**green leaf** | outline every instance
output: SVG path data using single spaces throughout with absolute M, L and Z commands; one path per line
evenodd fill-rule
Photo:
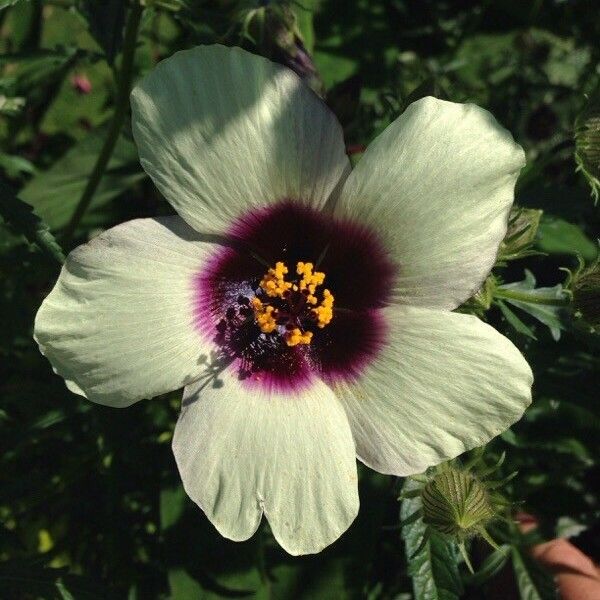
M 541 566 L 528 556 L 519 548 L 513 546 L 512 551 L 512 558 L 513 566 L 521 600 L 553 600 L 557 598 L 557 595 L 553 579 L 549 573 L 543 570 Z
M 32 175 L 36 173 L 36 168 L 29 160 L 17 155 L 13 155 L 0 152 L 0 166 L 7 174 L 9 178 L 13 178 L 17 177 L 19 173 L 25 173 Z
M 565 328 L 561 321 L 561 317 L 564 311 L 563 307 L 536 303 L 534 299 L 547 300 L 565 300 L 567 296 L 561 284 L 551 287 L 545 287 L 535 288 L 536 280 L 531 271 L 525 269 L 525 279 L 520 282 L 516 282 L 499 286 L 497 290 L 506 290 L 526 293 L 525 295 L 533 299 L 529 302 L 525 300 L 501 296 L 504 301 L 526 312 L 548 327 L 554 339 L 557 340 L 560 338 L 560 331 Z
M 296 18 L 296 24 L 305 47 L 309 54 L 313 54 L 315 39 L 315 33 L 313 25 L 313 15 L 318 8 L 319 0 L 302 0 L 291 6 Z
M 471 586 L 479 586 L 495 576 L 504 568 L 510 556 L 511 551 L 509 546 L 504 545 L 492 552 L 483 562 L 481 566 L 476 573 L 465 576 L 465 583 Z
M 0 0 L 0 10 L 12 6 L 23 0 Z
M 7 97 L 4 95 L 0 95 L 0 114 L 8 116 L 14 116 L 20 113 L 23 109 L 25 105 L 25 97 Z
M 171 592 L 169 597 L 173 600 L 186 600 L 192 598 L 205 598 L 204 591 L 201 585 L 183 569 L 171 569 L 168 574 L 168 578 Z
M 421 509 L 421 501 L 420 496 L 403 500 L 401 504 L 400 518 L 407 521 L 402 530 L 402 537 L 404 541 L 409 565 L 409 573 L 412 577 L 415 600 L 458 600 L 463 592 L 463 588 L 458 569 L 458 552 L 455 544 L 440 534 L 430 529 L 429 539 L 423 544 L 423 540 L 427 529 L 422 520 L 408 522 L 410 516 Z M 419 487 L 418 483 L 407 478 L 403 487 L 403 492 L 409 492 Z
M 39 217 L 33 213 L 33 208 L 18 198 L 9 186 L 0 181 L 0 215 L 9 227 L 14 231 L 25 236 L 27 240 L 36 245 L 49 256 L 61 263 L 65 261 L 65 257 L 61 247 L 56 241 L 45 222 Z
M 90 32 L 104 51 L 109 63 L 113 63 L 115 57 L 120 50 L 123 42 L 125 18 L 127 2 L 124 0 L 105 0 L 101 3 L 96 0 L 84 0 L 82 4 L 82 11 L 88 21 Z
M 182 485 L 175 488 L 165 488 L 160 491 L 160 520 L 161 530 L 164 531 L 175 525 L 182 516 L 188 501 L 188 500 Z
M 33 206 L 36 213 L 43 218 L 51 229 L 56 230 L 65 226 L 71 217 L 85 187 L 88 178 L 93 169 L 106 135 L 106 127 L 101 127 L 76 144 L 48 170 L 40 173 L 30 181 L 20 193 L 21 198 Z M 139 166 L 137 152 L 133 143 L 122 135 L 117 142 L 106 172 L 95 194 L 87 217 L 96 210 L 146 177 Z
M 75 62 L 80 54 L 76 48 L 60 48 L 55 50 L 42 49 L 16 54 L 6 54 L 0 57 L 0 67 L 5 67 L 0 78 L 0 91 L 10 96 L 27 96 L 27 104 L 30 105 L 35 98 L 48 101 L 46 86 L 53 84 L 62 77 Z
M 571 538 L 576 537 L 589 529 L 589 525 L 584 524 L 569 516 L 563 516 L 558 519 L 555 529 L 556 535 L 557 537 L 566 538 Z
M 507 322 L 518 332 L 532 339 L 537 340 L 537 339 L 533 331 L 524 323 L 518 317 L 505 303 L 501 300 L 496 299 L 496 302 Z
M 541 219 L 537 235 L 536 245 L 538 249 L 549 254 L 564 254 L 579 255 L 587 262 L 591 262 L 595 260 L 598 254 L 598 249 L 595 243 L 588 238 L 579 227 L 562 219 L 544 214 Z

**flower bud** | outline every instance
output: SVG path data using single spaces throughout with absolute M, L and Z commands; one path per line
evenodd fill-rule
M 534 242 L 535 238 L 543 211 L 538 209 L 530 209 L 517 206 L 513 206 L 509 215 L 507 231 L 504 239 L 501 245 L 499 255 L 499 261 L 503 261 L 527 256 L 526 252 Z
M 253 40 L 261 53 L 268 58 L 284 65 L 292 70 L 301 78 L 319 95 L 323 96 L 323 86 L 313 61 L 303 42 L 302 37 L 298 28 L 294 12 L 286 2 L 275 2 L 242 12 L 246 36 Z
M 600 327 L 600 262 L 596 261 L 590 268 L 583 270 L 579 273 L 574 275 L 571 287 L 573 301 L 573 305 L 575 316 L 582 319 L 590 327 L 592 331 L 597 331 Z
M 484 484 L 477 479 L 471 472 L 448 466 L 436 474 L 424 487 L 421 494 L 423 513 L 423 522 L 437 531 L 455 538 L 459 541 L 482 534 L 486 525 L 495 517 L 495 510 Z
M 576 145 L 575 158 L 578 165 L 578 169 L 583 173 L 592 189 L 592 195 L 597 202 L 600 192 L 600 87 L 589 99 L 584 109 L 578 116 L 575 123 L 575 141 Z

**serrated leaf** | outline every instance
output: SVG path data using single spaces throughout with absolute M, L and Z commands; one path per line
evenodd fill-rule
M 61 248 L 50 231 L 47 224 L 38 216 L 33 213 L 33 207 L 19 199 L 8 185 L 0 181 L 0 215 L 7 225 L 14 231 L 25 236 L 27 240 L 36 245 L 49 256 L 61 263 L 65 261 L 65 256 Z
M 463 592 L 463 588 L 458 568 L 458 552 L 455 544 L 440 534 L 430 529 L 429 539 L 423 544 L 423 537 L 427 528 L 421 519 L 413 522 L 407 522 L 402 529 L 402 535 L 405 545 L 410 575 L 412 579 L 415 600 L 458 600 Z M 419 496 L 403 500 L 401 504 L 400 519 L 406 520 L 417 511 L 421 510 L 421 500 Z M 407 478 L 404 484 L 403 491 L 409 492 L 417 488 L 419 484 Z
M 29 182 L 21 192 L 20 197 L 34 207 L 35 213 L 42 217 L 52 230 L 58 230 L 67 224 L 73 213 L 103 145 L 106 134 L 106 127 L 101 127 L 76 144 L 48 170 L 41 172 Z M 117 142 L 107 169 L 97 189 L 87 214 L 87 218 L 96 210 L 145 177 L 139 166 L 136 149 L 133 142 L 121 136 Z
M 560 317 L 564 311 L 563 307 L 540 304 L 523 300 L 506 297 L 502 297 L 504 301 L 526 312 L 548 327 L 554 339 L 557 340 L 560 338 L 560 331 L 565 328 Z M 531 271 L 525 269 L 525 279 L 520 282 L 516 282 L 499 286 L 499 290 L 521 291 L 534 298 L 538 298 L 544 300 L 564 300 L 567 296 L 561 284 L 551 287 L 544 287 L 536 288 L 536 280 Z
M 512 561 L 521 600 L 556 600 L 557 596 L 555 584 L 550 574 L 543 569 L 540 565 L 531 558 L 522 552 L 521 548 L 512 547 Z

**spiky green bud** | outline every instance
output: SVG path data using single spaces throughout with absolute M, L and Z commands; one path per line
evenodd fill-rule
M 460 540 L 483 534 L 486 525 L 495 518 L 495 510 L 484 484 L 477 479 L 471 472 L 449 466 L 436 474 L 424 487 L 421 494 L 423 509 L 423 522 L 440 532 Z
M 578 116 L 575 123 L 575 140 L 576 146 L 575 157 L 579 170 L 583 173 L 591 187 L 593 196 L 596 202 L 600 194 L 600 88 L 590 96 L 584 109 Z
M 571 290 L 573 298 L 573 305 L 575 316 L 583 320 L 594 331 L 600 330 L 600 262 L 597 260 L 591 267 L 582 270 L 574 275 L 571 286 Z
M 504 239 L 500 247 L 498 262 L 502 263 L 508 260 L 522 258 L 529 255 L 529 251 L 535 239 L 543 211 L 538 209 L 530 209 L 517 206 L 513 206 L 509 215 L 507 231 Z

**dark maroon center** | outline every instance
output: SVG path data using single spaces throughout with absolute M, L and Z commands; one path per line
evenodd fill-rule
M 287 391 L 309 384 L 315 375 L 329 381 L 340 379 L 355 379 L 366 365 L 375 357 L 385 340 L 385 329 L 380 310 L 388 301 L 396 269 L 374 232 L 356 223 L 338 219 L 290 201 L 283 201 L 277 205 L 245 215 L 234 224 L 227 236 L 230 244 L 220 247 L 207 266 L 197 277 L 197 302 L 196 311 L 199 327 L 219 348 L 221 364 L 232 363 L 240 378 L 249 385 L 260 385 L 272 389 Z M 325 286 L 335 297 L 334 317 L 323 329 L 314 327 L 311 344 L 288 346 L 282 336 L 276 333 L 262 333 L 256 322 L 250 300 L 261 293 L 260 282 L 266 271 L 280 260 L 292 270 L 299 261 L 312 262 L 318 270 L 326 274 Z M 303 316 L 306 306 L 297 308 Z

